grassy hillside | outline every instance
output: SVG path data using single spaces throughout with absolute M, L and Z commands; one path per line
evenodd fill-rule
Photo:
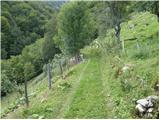
M 121 38 L 124 42 L 125 52 L 119 52 L 115 44 L 112 30 L 105 35 L 107 36 L 103 38 L 99 37 L 90 45 L 81 50 L 85 57 L 85 61 L 65 71 L 66 78 L 63 80 L 58 77 L 53 75 L 52 81 L 52 89 L 48 90 L 47 82 L 47 78 L 42 75 L 36 78 L 29 83 L 29 92 L 31 95 L 29 98 L 30 102 L 30 106 L 26 109 L 24 104 L 18 104 L 18 107 L 2 117 L 7 118 L 139 118 L 135 111 L 135 101 L 141 98 L 146 97 L 150 95 L 158 95 L 158 90 L 157 92 L 154 88 L 157 81 L 158 83 L 158 24 L 156 16 L 146 12 L 147 13 L 135 14 L 131 14 L 131 19 L 127 22 L 122 23 L 121 27 L 122 27 Z M 13 96 L 17 93 L 13 93 L 2 100 L 2 107 L 3 113 L 9 109 L 13 106 L 6 103 L 6 99 L 14 102 Z M 133 66 L 131 70 L 124 72 L 121 71 L 126 64 L 129 64 Z M 157 112 L 154 112 L 153 118 L 157 118 Z

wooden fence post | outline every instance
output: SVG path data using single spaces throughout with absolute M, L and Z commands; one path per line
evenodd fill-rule
M 61 76 L 63 80 L 63 71 L 60 59 L 59 61 L 59 65 L 61 73 Z
M 122 50 L 125 54 L 125 42 L 126 41 L 122 40 Z
M 48 75 L 48 86 L 50 90 L 51 88 L 51 74 L 50 63 L 48 63 L 47 67 L 48 65 L 47 69 L 48 67 L 48 73 L 47 71 Z
M 30 107 L 29 106 L 28 94 L 27 89 L 27 81 L 25 77 L 25 84 L 24 82 L 25 88 L 25 92 L 24 90 L 25 96 L 26 107 Z

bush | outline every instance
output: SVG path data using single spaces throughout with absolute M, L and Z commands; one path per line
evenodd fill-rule
M 1 74 L 1 96 L 3 96 L 7 94 L 8 93 L 12 92 L 14 89 L 14 83 L 13 83 L 10 81 L 5 73 L 5 71 L 2 71 Z
M 2 83 L 3 89 L 1 91 L 4 95 L 8 92 L 11 92 L 13 86 L 10 85 L 14 84 L 13 85 L 21 83 L 23 83 L 26 76 L 27 81 L 28 80 L 32 78 L 36 75 L 42 72 L 42 68 L 44 63 L 43 60 L 42 54 L 41 47 L 43 43 L 43 39 L 39 39 L 41 40 L 38 40 L 33 44 L 25 47 L 22 52 L 22 55 L 14 56 L 13 55 L 10 59 L 4 60 L 1 61 L 1 66 L 3 73 L 2 79 L 3 79 Z
M 24 66 L 24 75 L 25 79 L 29 80 L 34 77 L 35 73 L 34 66 L 30 63 L 26 63 Z
M 92 46 L 88 46 L 83 49 L 81 49 L 81 53 L 84 54 L 84 57 L 87 57 L 85 58 L 90 57 L 100 56 L 101 55 L 101 51 L 98 47 Z

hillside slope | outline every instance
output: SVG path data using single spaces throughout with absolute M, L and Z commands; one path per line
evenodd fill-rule
M 145 116 L 140 117 L 136 114 L 135 107 L 136 106 L 135 101 L 141 98 L 146 97 L 150 95 L 158 95 L 158 91 L 154 89 L 156 84 L 158 81 L 158 24 L 156 16 L 149 13 L 143 13 L 139 14 L 133 14 L 130 21 L 123 23 L 121 27 L 122 27 L 121 39 L 124 41 L 125 39 L 124 46 L 125 50 L 123 53 L 118 51 L 116 47 L 114 42 L 113 31 L 108 32 L 105 38 L 100 37 L 93 42 L 90 46 L 87 46 L 83 49 L 81 51 L 86 58 L 83 62 L 65 71 L 66 78 L 63 80 L 58 77 L 53 76 L 52 81 L 52 89 L 48 90 L 47 82 L 47 78 L 43 76 L 40 77 L 39 81 L 29 85 L 30 94 L 33 93 L 33 94 L 30 98 L 30 106 L 26 109 L 24 104 L 19 105 L 17 109 L 13 109 L 14 112 L 10 112 L 2 117 L 7 118 L 145 118 Z M 133 66 L 132 70 L 123 73 L 122 69 L 127 63 Z M 158 111 L 157 113 L 156 109 L 151 118 L 157 118 Z M 3 107 L 3 101 L 2 104 Z

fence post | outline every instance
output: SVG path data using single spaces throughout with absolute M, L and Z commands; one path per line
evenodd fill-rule
M 125 42 L 126 41 L 122 40 L 122 50 L 125 54 Z
M 47 66 L 48 70 L 48 86 L 50 90 L 51 88 L 51 72 L 50 67 L 50 63 L 48 63 L 48 68 Z
M 27 89 L 27 79 L 25 77 L 25 84 L 24 82 L 25 88 L 25 92 L 24 90 L 25 96 L 26 107 L 30 107 L 29 106 L 28 94 Z
M 61 60 L 59 60 L 59 65 L 61 73 L 61 76 L 63 80 L 63 71 L 61 63 Z

